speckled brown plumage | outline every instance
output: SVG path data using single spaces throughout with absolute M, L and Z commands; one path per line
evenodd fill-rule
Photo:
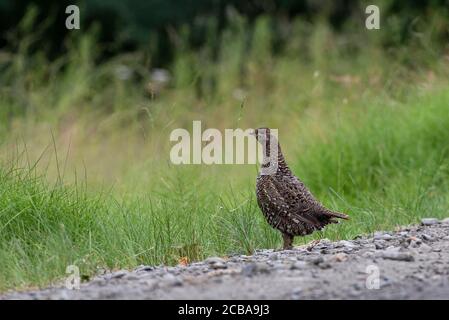
M 257 202 L 268 223 L 274 228 L 278 230 L 282 233 L 284 242 L 283 249 L 291 249 L 294 236 L 304 236 L 310 234 L 316 230 L 320 230 L 329 223 L 338 223 L 337 218 L 348 219 L 347 215 L 329 210 L 319 203 L 305 186 L 291 171 L 285 161 L 279 145 L 268 128 L 261 128 L 255 130 L 256 137 L 263 147 L 264 151 L 264 164 L 262 164 L 261 172 L 257 178 L 256 188 Z M 263 169 L 270 166 L 265 163 L 269 162 L 270 154 L 276 155 L 270 152 L 270 140 L 276 141 L 273 145 L 278 146 L 277 159 L 277 169 L 269 174 L 263 174 Z

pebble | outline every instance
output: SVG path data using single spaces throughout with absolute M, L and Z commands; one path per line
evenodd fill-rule
M 217 264 L 212 264 L 211 267 L 213 269 L 226 269 L 228 268 L 227 264 L 223 263 L 215 263 Z
M 143 285 L 143 286 L 151 288 L 155 288 L 158 284 L 158 282 L 156 280 L 152 279 L 140 279 L 139 282 L 139 284 Z
M 375 233 L 374 231 L 373 238 L 375 240 L 382 240 L 382 236 L 384 235 L 384 232 L 380 231 L 376 231 Z
M 289 265 L 283 262 L 285 261 L 279 260 L 279 261 L 269 262 L 269 263 L 273 269 L 283 269 L 287 266 Z
M 305 269 L 307 265 L 306 262 L 302 261 L 298 261 L 294 263 L 293 263 L 290 268 L 290 269 L 295 270 L 300 270 Z
M 378 250 L 385 249 L 386 245 L 385 241 L 383 240 L 378 240 L 374 242 L 375 248 L 376 249 Z
M 432 241 L 433 241 L 433 237 L 427 234 L 422 234 L 421 237 L 423 240 Z
M 124 278 L 124 279 L 132 281 L 134 280 L 138 280 L 139 278 L 139 276 L 134 273 L 129 273 L 125 275 Z
M 340 262 L 346 261 L 348 259 L 348 255 L 344 253 L 338 253 L 334 255 L 333 258 L 335 261 Z
M 333 266 L 329 263 L 327 262 L 321 262 L 323 263 L 319 263 L 318 266 L 322 269 L 329 269 Z
M 226 261 L 224 259 L 217 257 L 212 257 L 205 260 L 206 265 L 207 264 L 213 269 L 226 269 L 227 267 Z
M 314 248 L 321 249 L 327 248 L 331 246 L 332 246 L 332 244 L 330 240 L 326 238 L 320 240 L 319 241 L 315 246 L 314 244 Z
M 183 282 L 182 281 L 179 277 L 177 277 L 170 273 L 166 273 L 162 278 L 162 279 L 166 285 L 171 286 L 182 286 Z
M 324 262 L 324 258 L 321 256 L 317 256 L 312 258 L 308 261 L 312 264 L 317 265 L 323 262 Z
M 393 238 L 393 236 L 387 233 L 380 232 L 376 232 L 374 235 L 374 240 L 392 240 Z
M 270 255 L 269 258 L 270 260 L 274 261 L 279 259 L 279 255 L 278 253 L 274 253 Z
M 421 220 L 421 224 L 425 226 L 434 225 L 440 223 L 440 221 L 438 219 L 434 218 L 424 218 L 422 219 Z
M 225 263 L 225 260 L 221 258 L 217 257 L 210 257 L 205 260 L 205 263 L 210 265 L 215 264 L 221 263 Z
M 301 294 L 302 294 L 303 290 L 301 287 L 298 287 L 294 288 L 291 292 L 291 298 L 294 299 L 299 299 Z
M 414 248 L 418 248 L 422 243 L 422 241 L 418 240 L 411 240 L 409 244 L 410 247 Z
M 386 250 L 383 252 L 382 253 L 381 257 L 385 259 L 400 261 L 414 261 L 414 257 L 409 253 L 404 252 L 400 252 L 396 250 L 393 250 L 389 249 L 391 250 Z
M 301 287 L 297 287 L 293 289 L 291 293 L 294 294 L 300 294 L 304 291 L 303 290 Z
M 124 270 L 121 270 L 114 272 L 110 274 L 105 275 L 105 279 L 107 280 L 114 279 L 119 279 L 123 277 L 129 273 L 128 271 Z
M 428 245 L 424 243 L 422 243 L 420 247 L 419 246 L 420 251 L 424 252 L 428 252 L 432 250 L 432 249 L 433 248 Z
M 374 252 L 370 251 L 366 251 L 362 253 L 362 257 L 367 258 L 372 258 L 376 256 Z
M 154 270 L 154 267 L 150 266 L 141 265 L 133 270 L 135 271 L 133 272 L 148 272 Z
M 243 266 L 242 269 L 241 273 L 246 276 L 248 276 L 250 277 L 258 273 L 269 273 L 271 269 L 270 268 L 266 263 L 248 263 Z
M 350 248 L 354 248 L 358 246 L 353 243 L 349 241 L 343 240 L 342 240 L 338 242 L 339 245 L 343 247 Z

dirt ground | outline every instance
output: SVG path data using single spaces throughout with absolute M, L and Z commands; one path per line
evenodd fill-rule
M 126 270 L 100 275 L 88 282 L 82 283 L 79 289 L 68 289 L 64 286 L 29 292 L 7 292 L 0 299 L 449 299 L 449 218 L 441 221 L 429 218 L 423 219 L 420 225 L 404 227 L 394 232 L 377 232 L 369 236 L 359 236 L 355 240 L 332 242 L 323 239 L 313 247 L 298 247 L 287 251 L 259 250 L 252 256 L 211 257 L 203 261 L 186 266 L 166 267 L 141 266 L 132 271 Z

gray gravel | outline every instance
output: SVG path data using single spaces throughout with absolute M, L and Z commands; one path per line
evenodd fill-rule
M 0 297 L 0 299 L 449 299 L 449 219 L 441 220 L 426 218 L 420 225 L 404 227 L 394 232 L 377 232 L 370 236 L 360 236 L 350 241 L 345 240 L 334 242 L 324 239 L 312 247 L 304 246 L 285 251 L 259 250 L 252 256 L 239 255 L 228 257 L 211 257 L 202 262 L 193 263 L 187 266 L 166 267 L 141 266 L 132 271 L 123 270 L 98 276 L 86 283 L 82 283 L 79 290 L 70 290 L 63 287 L 54 287 L 38 291 L 22 292 L 9 292 Z

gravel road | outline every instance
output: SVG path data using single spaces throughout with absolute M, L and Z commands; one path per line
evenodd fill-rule
M 0 299 L 449 299 L 449 218 L 442 220 L 428 218 L 422 220 L 420 225 L 404 227 L 394 232 L 377 232 L 369 236 L 359 236 L 355 240 L 332 242 L 324 239 L 313 247 L 299 247 L 285 251 L 260 250 L 251 256 L 239 255 L 225 258 L 213 257 L 187 266 L 167 267 L 141 266 L 132 271 L 123 270 L 98 276 L 87 283 L 82 283 L 80 289 L 74 290 L 58 287 L 29 292 L 10 292 L 3 295 Z

